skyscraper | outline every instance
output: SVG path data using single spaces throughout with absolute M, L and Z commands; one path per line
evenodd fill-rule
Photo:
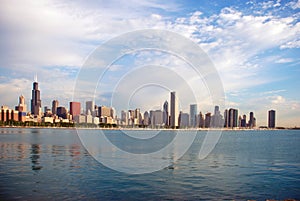
M 26 109 L 25 98 L 22 94 L 19 98 L 19 102 L 18 106 L 15 107 L 15 110 L 19 112 L 26 112 L 27 108 Z
M 228 114 L 228 127 L 233 128 L 233 127 L 237 127 L 238 125 L 238 110 L 236 109 L 230 108 Z
M 219 106 L 215 106 L 214 114 L 211 119 L 212 123 L 211 121 L 211 126 L 217 128 L 223 127 L 224 123 L 224 121 L 222 115 L 220 113 Z
M 255 122 L 254 113 L 252 112 L 250 112 L 249 126 L 251 128 L 255 127 Z
M 229 113 L 227 109 L 225 109 L 224 114 L 224 127 L 227 128 L 229 127 L 229 114 L 227 113 Z
M 94 101 L 86 101 L 86 111 L 85 111 L 87 115 L 89 110 L 91 112 L 89 113 L 93 116 L 95 116 L 95 106 Z
M 179 118 L 178 109 L 178 104 L 177 100 L 178 101 L 176 97 L 176 93 L 175 92 L 171 92 L 170 105 L 171 103 L 170 112 L 170 124 L 171 128 L 175 128 L 178 127 L 178 116 Z
M 52 103 L 52 113 L 53 115 L 57 114 L 57 109 L 59 104 L 58 100 L 53 100 Z
M 81 106 L 80 102 L 70 102 L 70 113 L 73 117 L 73 118 L 78 115 L 80 115 L 81 111 Z
M 275 110 L 272 110 L 268 111 L 268 128 L 275 128 L 275 116 L 276 118 L 275 114 Z
M 31 113 L 36 116 L 40 116 L 41 114 L 41 107 L 40 90 L 38 88 L 38 83 L 36 79 L 35 78 L 35 82 L 33 84 L 32 94 L 31 105 Z
M 206 113 L 205 116 L 205 126 L 204 124 L 205 128 L 210 128 L 211 126 L 211 113 Z
M 190 119 L 189 114 L 187 113 L 180 112 L 179 117 L 179 127 L 181 128 L 185 128 L 189 127 L 190 123 L 189 121 Z
M 190 127 L 194 128 L 195 126 L 196 128 L 197 120 L 197 104 L 191 104 L 190 107 L 190 119 L 189 124 L 190 122 Z
M 163 105 L 163 121 L 166 127 L 167 126 L 169 125 L 169 118 L 168 105 L 168 101 L 165 101 Z

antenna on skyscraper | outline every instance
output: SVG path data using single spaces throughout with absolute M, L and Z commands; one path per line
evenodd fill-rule
M 37 82 L 37 72 L 34 77 L 34 82 Z

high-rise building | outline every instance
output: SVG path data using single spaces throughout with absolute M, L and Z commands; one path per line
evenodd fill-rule
M 179 127 L 181 128 L 185 128 L 189 127 L 190 123 L 189 121 L 190 119 L 189 114 L 187 113 L 180 112 L 179 117 Z
M 150 122 L 152 127 L 161 127 L 163 124 L 163 112 L 161 110 L 157 110 L 153 111 L 151 109 L 150 114 Z
M 230 108 L 228 114 L 228 127 L 232 128 L 234 127 L 238 127 L 238 110 L 236 109 Z
M 145 110 L 144 115 L 143 125 L 147 127 L 148 125 L 149 127 L 150 119 L 149 114 L 147 110 L 146 112 Z
M 198 125 L 200 128 L 204 128 L 205 122 L 202 112 L 200 112 L 198 116 Z
M 57 107 L 56 113 L 58 117 L 60 117 L 64 119 L 67 119 L 67 109 L 64 107 Z
M 211 126 L 211 113 L 206 113 L 205 116 L 205 126 L 204 124 L 205 128 L 210 128 Z
M 81 103 L 79 102 L 70 102 L 70 113 L 73 117 L 74 120 L 74 117 L 80 115 L 81 113 Z
M 190 107 L 190 121 L 189 119 L 190 127 L 191 127 L 193 128 L 197 126 L 197 104 L 191 104 Z
M 109 117 L 113 118 L 113 109 L 111 107 L 101 106 L 99 108 L 98 106 L 98 111 L 99 117 Z
M 252 112 L 250 112 L 250 116 L 249 123 L 248 123 L 250 128 L 256 127 L 255 126 L 255 122 L 254 113 Z
M 19 102 L 18 106 L 15 107 L 15 110 L 19 112 L 26 112 L 27 110 L 27 108 L 25 102 L 25 98 L 22 94 L 19 98 Z
M 90 114 L 93 116 L 95 116 L 95 106 L 94 101 L 86 101 L 86 111 L 85 111 L 87 115 L 90 110 Z
M 41 107 L 40 90 L 38 88 L 38 83 L 36 79 L 35 82 L 33 84 L 32 94 L 31 105 L 31 113 L 36 116 L 40 116 L 42 111 L 41 112 Z
M 55 115 L 57 114 L 57 109 L 59 105 L 59 101 L 57 100 L 53 100 L 52 103 L 52 114 Z
M 163 105 L 163 121 L 166 127 L 167 126 L 169 125 L 169 118 L 168 105 L 168 101 L 165 101 Z
M 219 106 L 215 106 L 214 114 L 211 119 L 212 123 L 211 121 L 211 126 L 217 128 L 223 127 L 224 123 L 224 121 L 222 115 L 220 113 Z
M 275 114 L 275 110 L 272 110 L 268 111 L 268 128 L 275 128 L 275 116 L 276 118 Z
M 178 100 L 176 96 L 176 93 L 175 92 L 171 92 L 170 105 L 170 124 L 171 128 L 175 128 L 178 127 Z
M 228 120 L 229 116 L 228 111 L 229 110 L 225 109 L 224 114 L 224 127 L 226 128 L 230 127 L 228 126 L 229 122 L 229 118 Z
M 244 114 L 240 121 L 240 127 L 245 128 L 247 126 L 246 121 L 246 115 Z

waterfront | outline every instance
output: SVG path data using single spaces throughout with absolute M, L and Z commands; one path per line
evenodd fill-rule
M 0 128 L 0 200 L 47 200 L 56 199 L 63 200 L 137 200 L 143 199 L 152 200 L 172 199 L 181 200 L 242 200 L 253 199 L 257 200 L 274 199 L 280 200 L 289 198 L 300 199 L 300 130 L 248 131 L 224 131 L 218 144 L 209 156 L 203 160 L 198 160 L 198 152 L 206 131 L 199 131 L 193 144 L 187 153 L 170 167 L 150 174 L 132 175 L 117 172 L 107 168 L 92 158 L 81 144 L 75 130 L 70 129 L 14 128 Z

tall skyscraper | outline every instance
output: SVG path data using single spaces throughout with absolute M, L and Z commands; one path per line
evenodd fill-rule
M 85 111 L 87 115 L 89 110 L 91 112 L 89 113 L 93 116 L 95 116 L 95 106 L 94 101 L 86 101 L 86 111 Z
M 251 128 L 255 127 L 255 122 L 254 113 L 252 112 L 250 112 L 249 126 Z
M 53 115 L 57 114 L 57 110 L 59 103 L 59 101 L 57 100 L 53 100 L 52 103 L 52 113 Z
M 166 127 L 167 126 L 169 125 L 169 114 L 168 110 L 169 112 L 168 107 L 168 101 L 165 101 L 163 105 L 163 121 Z
M 176 97 L 176 93 L 175 92 L 171 92 L 170 105 L 171 103 L 170 112 L 170 124 L 171 128 L 175 128 L 178 127 L 178 119 L 179 115 L 178 110 L 178 101 Z
M 32 94 L 31 105 L 31 113 L 36 116 L 40 116 L 42 111 L 41 112 L 41 107 L 40 90 L 38 88 L 38 83 L 36 78 L 35 77 L 35 82 L 33 84 Z
M 189 124 L 190 122 L 190 127 L 194 128 L 195 126 L 196 128 L 197 120 L 197 104 L 191 104 L 190 107 L 190 119 Z
M 224 114 L 224 127 L 226 128 L 230 127 L 228 126 L 229 124 L 229 113 L 227 109 L 225 109 Z
M 81 103 L 79 102 L 70 102 L 70 113 L 73 117 L 73 119 L 76 115 L 77 116 L 81 114 Z
M 214 114 L 211 119 L 212 123 L 211 121 L 211 126 L 217 128 L 223 127 L 224 123 L 224 121 L 222 115 L 220 113 L 219 106 L 215 106 Z
M 272 110 L 268 111 L 268 128 L 275 128 L 275 116 L 276 118 L 275 114 L 275 110 Z
M 211 126 L 211 113 L 206 113 L 205 116 L 205 126 L 204 124 L 205 128 L 210 128 Z
M 238 110 L 236 109 L 230 108 L 228 114 L 228 127 L 232 128 L 234 127 L 238 127 Z

